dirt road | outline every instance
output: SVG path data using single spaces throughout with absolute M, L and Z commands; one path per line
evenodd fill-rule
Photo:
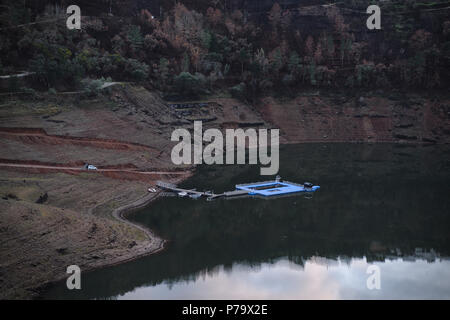
M 0 167 L 26 168 L 37 169 L 43 169 L 61 171 L 79 171 L 95 173 L 96 172 L 119 172 L 136 173 L 144 175 L 186 175 L 186 171 L 140 171 L 136 169 L 107 169 L 87 170 L 83 168 L 77 167 L 60 166 L 40 165 L 31 164 L 15 163 L 4 163 L 0 162 Z

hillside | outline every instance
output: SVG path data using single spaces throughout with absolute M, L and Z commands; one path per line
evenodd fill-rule
M 4 91 L 18 91 L 21 86 L 36 90 L 70 90 L 89 87 L 89 82 L 81 79 L 111 78 L 115 81 L 137 81 L 159 90 L 172 99 L 198 96 L 220 90 L 229 92 L 238 98 L 254 103 L 263 96 L 280 94 L 294 96 L 308 88 L 321 88 L 347 90 L 372 90 L 376 88 L 409 90 L 444 89 L 449 86 L 450 38 L 449 1 L 426 3 L 418 1 L 385 1 L 380 3 L 382 14 L 382 30 L 368 30 L 366 9 L 370 1 L 357 0 L 326 5 L 316 1 L 197 1 L 181 1 L 174 5 L 172 1 L 124 1 L 106 2 L 75 1 L 82 9 L 82 30 L 67 30 L 65 23 L 66 18 L 64 1 L 45 1 L 25 7 L 18 2 L 10 1 L 2 9 L 1 30 L 9 30 L 1 35 L 0 57 L 3 74 L 10 74 L 24 69 L 35 73 L 26 85 L 12 79 L 3 83 Z

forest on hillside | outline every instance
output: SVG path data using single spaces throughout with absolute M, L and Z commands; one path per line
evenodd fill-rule
M 313 88 L 354 89 L 398 88 L 407 90 L 448 88 L 450 64 L 450 1 L 414 1 L 410 0 L 388 1 L 353 0 L 330 3 L 325 1 L 281 0 L 248 1 L 240 0 L 179 0 L 152 0 L 49 1 L 5 0 L 0 7 L 0 75 L 6 75 L 25 70 L 33 73 L 32 80 L 27 82 L 27 88 L 21 88 L 14 77 L 3 91 L 38 90 L 70 90 L 83 88 L 95 92 L 104 80 L 139 82 L 148 87 L 159 90 L 169 97 L 194 97 L 218 91 L 225 91 L 240 99 L 252 101 L 263 95 L 294 94 L 300 90 Z M 370 30 L 366 27 L 367 7 L 375 3 L 382 9 L 382 30 Z M 66 26 L 68 4 L 78 4 L 82 11 L 82 30 L 69 30 Z

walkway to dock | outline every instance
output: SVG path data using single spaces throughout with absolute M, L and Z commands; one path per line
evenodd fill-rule
M 223 194 L 215 194 L 211 192 L 207 191 L 206 192 L 198 191 L 191 189 L 186 189 L 180 188 L 175 185 L 168 183 L 160 181 L 158 181 L 155 185 L 162 189 L 178 193 L 180 192 L 184 192 L 188 195 L 193 195 L 204 196 L 211 200 L 223 197 L 227 197 L 228 198 L 248 195 L 248 191 L 242 190 L 237 190 L 221 193 Z
M 209 197 L 213 197 L 218 196 L 210 192 L 206 191 L 207 192 L 197 191 L 193 189 L 187 189 L 179 188 L 175 185 L 168 183 L 160 181 L 157 181 L 156 186 L 157 186 L 162 189 L 167 190 L 178 193 L 181 192 L 185 192 L 189 195 L 196 195 Z

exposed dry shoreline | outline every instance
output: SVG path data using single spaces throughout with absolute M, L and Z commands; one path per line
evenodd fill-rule
M 117 219 L 125 224 L 129 225 L 142 231 L 147 235 L 149 242 L 149 246 L 134 251 L 130 257 L 125 257 L 119 261 L 107 262 L 97 266 L 87 269 L 81 271 L 88 272 L 136 260 L 145 256 L 158 253 L 165 250 L 165 244 L 169 241 L 159 237 L 159 236 L 150 229 L 136 223 L 134 223 L 127 219 L 126 216 L 137 210 L 141 209 L 147 206 L 152 202 L 159 198 L 162 192 L 157 192 L 159 193 L 150 194 L 119 208 L 113 210 L 112 215 Z M 30 297 L 33 299 L 42 299 L 42 293 L 49 289 L 48 288 L 65 279 L 68 275 L 64 275 L 59 278 L 54 279 L 43 284 L 36 288 L 36 294 Z
M 82 173 L 48 173 L 19 171 L 15 168 L 3 168 L 0 172 L 1 187 L 0 194 L 8 194 L 0 198 L 0 230 L 2 246 L 0 253 L 0 299 L 32 299 L 39 298 L 44 290 L 53 283 L 66 279 L 66 267 L 75 263 L 85 272 L 129 261 L 164 250 L 165 240 L 152 231 L 127 219 L 127 215 L 146 206 L 159 197 L 159 193 L 152 194 L 147 192 L 147 187 L 153 185 L 151 181 L 145 182 L 106 177 L 94 174 Z M 184 176 L 177 174 L 175 178 L 168 176 L 162 178 L 177 183 L 190 176 L 192 172 L 188 171 Z M 35 203 L 35 199 L 42 196 L 42 189 L 48 191 L 48 199 L 41 204 Z M 97 203 L 94 207 L 90 205 L 93 201 Z

